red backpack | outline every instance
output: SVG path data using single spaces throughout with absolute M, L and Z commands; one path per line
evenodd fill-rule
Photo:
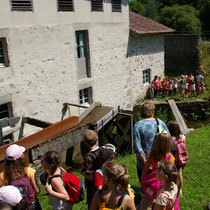
M 185 166 L 188 161 L 188 155 L 185 143 L 181 140 L 175 140 L 172 136 L 172 139 L 176 145 L 175 156 L 175 165 L 181 167 Z
M 79 179 L 75 174 L 70 172 L 71 173 L 66 172 L 61 169 L 61 174 L 59 175 L 55 175 L 50 178 L 50 183 L 52 179 L 52 178 L 59 177 L 65 182 L 64 186 L 69 195 L 69 202 L 72 203 L 77 203 L 83 200 L 84 200 L 84 181 Z

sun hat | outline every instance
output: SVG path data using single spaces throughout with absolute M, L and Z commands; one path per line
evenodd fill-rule
M 0 200 L 7 203 L 8 204 L 13 207 L 16 207 L 22 199 L 22 197 L 19 190 L 15 187 L 11 185 L 6 185 L 8 186 L 4 186 L 0 188 Z
M 7 148 L 6 151 L 6 159 L 9 160 L 16 160 L 21 157 L 24 152 L 25 152 L 25 148 L 16 144 L 13 144 Z

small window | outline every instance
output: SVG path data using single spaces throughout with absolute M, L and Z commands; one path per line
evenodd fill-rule
M 80 104 L 82 105 L 89 106 L 92 102 L 92 88 L 90 87 L 88 88 L 86 88 L 79 91 Z
M 10 0 L 11 2 L 11 7 L 12 11 L 33 11 L 33 4 L 32 0 Z
M 86 57 L 86 31 L 76 31 L 76 37 L 77 53 L 77 58 L 81 58 Z
M 143 71 L 143 85 L 146 86 L 150 84 L 150 69 L 147 69 Z
M 94 11 L 99 12 L 103 11 L 103 0 L 91 0 L 91 11 Z
M 0 107 L 0 119 L 2 119 L 11 118 L 12 116 L 12 110 L 11 103 L 7 103 L 5 104 L 1 104 Z
M 121 0 L 112 0 L 112 12 L 121 12 Z
M 73 0 L 57 0 L 58 7 L 58 11 L 74 11 L 74 9 Z
M 6 38 L 0 38 L 0 67 L 6 67 L 8 66 L 8 62 L 7 51 Z

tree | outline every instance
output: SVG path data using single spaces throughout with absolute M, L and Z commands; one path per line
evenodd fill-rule
M 157 3 L 156 0 L 131 0 L 130 3 L 130 10 L 134 12 L 149 18 L 156 20 L 158 19 L 159 8 Z
M 137 0 L 132 0 L 132 2 L 131 0 L 129 4 L 130 6 L 130 10 L 138 14 L 145 16 L 146 11 L 145 7 L 143 3 Z
M 201 2 L 200 15 L 199 15 L 203 31 L 209 31 L 210 33 L 210 0 L 202 0 Z
M 164 7 L 161 11 L 161 13 L 159 21 L 163 24 L 174 29 L 178 32 L 191 33 L 200 33 L 201 30 L 200 21 L 198 17 L 199 13 L 196 9 L 191 6 L 187 5 L 182 6 L 178 5 L 175 5 L 171 7 Z

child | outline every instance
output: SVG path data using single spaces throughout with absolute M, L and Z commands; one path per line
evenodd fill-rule
M 123 166 L 111 161 L 107 161 L 103 166 L 103 182 L 107 187 L 107 189 L 103 191 L 98 191 L 95 193 L 91 207 L 91 210 L 95 210 L 102 209 L 109 206 L 109 208 L 116 209 L 114 208 L 127 209 L 134 210 L 136 209 L 134 201 L 135 200 L 126 193 L 128 186 L 129 180 L 129 176 L 125 170 Z
M 60 162 L 60 158 L 57 152 L 55 151 L 49 151 L 44 154 L 44 155 L 41 161 L 41 166 L 45 171 L 47 174 L 47 180 L 45 186 L 46 191 L 48 192 L 48 196 L 51 204 L 55 210 L 62 209 L 72 209 L 73 204 L 69 202 L 68 203 L 69 197 L 68 193 L 64 187 L 64 183 L 60 177 L 55 177 L 52 179 L 50 179 L 52 176 L 59 175 L 65 170 L 59 166 Z
M 163 186 L 161 187 L 155 200 L 154 209 L 153 207 L 154 210 L 163 209 L 174 209 L 175 203 L 176 198 L 178 193 L 178 189 L 177 184 L 178 174 L 176 170 L 176 166 L 173 163 L 162 160 L 159 164 L 158 171 L 156 175 L 158 181 L 162 182 Z
M 184 97 L 185 83 L 184 77 L 185 78 L 182 74 L 181 76 L 181 79 L 179 81 L 179 89 L 180 97 Z
M 172 137 L 175 141 L 179 141 L 180 142 L 181 140 L 181 144 L 183 142 L 185 142 L 185 138 L 187 138 L 183 135 L 181 135 L 181 131 L 178 123 L 174 121 L 169 121 L 167 125 L 167 126 Z M 182 168 L 178 167 L 178 169 L 180 180 L 180 184 L 179 188 L 181 189 L 182 185 L 183 185 Z M 174 155 L 176 151 L 176 145 L 174 141 L 172 141 L 172 145 L 171 150 Z
M 191 84 L 191 96 L 195 96 L 195 89 L 196 91 L 195 81 L 193 80 Z
M 189 85 L 187 81 L 185 84 L 185 95 L 184 93 L 185 97 L 188 97 L 188 85 Z
M 22 198 L 22 197 L 19 190 L 15 187 L 11 185 L 6 185 L 8 186 L 1 187 L 0 190 L 0 201 L 6 202 L 4 205 L 2 203 L 2 206 L 0 205 L 0 209 L 3 209 L 3 206 L 8 207 L 4 210 L 9 209 L 13 209 L 9 207 L 14 207 L 16 209 L 21 210 L 25 210 L 29 209 L 29 206 L 25 198 Z M 5 205 L 6 204 L 9 204 L 7 205 Z
M 175 97 L 177 94 L 178 84 L 176 80 L 174 83 L 174 86 L 173 93 Z
M 40 191 L 38 185 L 36 184 L 35 177 L 35 170 L 31 168 L 26 165 L 25 156 L 24 157 L 25 148 L 16 144 L 11 144 L 6 150 L 6 156 L 5 163 L 3 171 L 0 175 L 0 187 L 11 183 L 14 181 L 24 177 L 27 177 L 30 182 L 29 181 L 32 191 L 38 194 Z M 38 199 L 35 203 L 35 198 L 34 196 L 34 200 L 30 205 L 31 208 L 35 208 L 35 206 L 40 206 Z
M 172 82 L 169 82 L 169 96 L 172 96 L 173 90 L 173 86 Z
M 88 209 L 90 209 L 91 204 L 93 196 L 97 189 L 95 188 L 94 183 L 94 175 L 96 170 L 100 168 L 97 159 L 98 154 L 100 150 L 100 149 L 97 145 L 98 137 L 95 131 L 91 130 L 86 130 L 84 133 L 84 143 L 88 146 L 90 150 L 85 157 L 84 162 L 84 164 L 80 172 L 85 178 L 85 183 L 87 190 L 87 199 Z
M 96 190 L 101 190 L 103 186 L 103 173 L 102 168 L 103 164 L 107 161 L 111 161 L 114 157 L 115 150 L 115 146 L 111 144 L 106 144 L 104 147 L 103 145 L 99 152 L 98 156 L 99 166 L 100 164 L 100 169 L 97 169 L 95 173 L 95 187 L 98 189 Z
M 155 138 L 154 145 L 154 146 L 150 153 L 149 152 L 148 158 L 142 173 L 141 180 L 142 181 L 145 175 L 149 172 L 150 168 L 153 171 L 157 170 L 158 166 L 158 162 L 159 162 L 162 160 L 166 160 L 172 162 L 173 164 L 175 159 L 174 156 L 170 153 L 171 147 L 171 136 L 167 133 L 161 133 Z M 146 195 L 145 195 L 140 204 L 140 209 L 146 209 L 149 207 L 151 207 L 154 200 Z
M 175 159 L 173 155 L 170 153 L 171 149 L 171 136 L 167 133 L 161 133 L 155 138 L 154 145 L 154 146 L 150 153 L 149 152 L 148 158 L 142 173 L 141 179 L 148 173 L 150 168 L 154 171 L 157 170 L 157 165 L 159 161 L 166 159 L 167 155 L 171 154 L 170 155 L 170 157 L 169 161 L 173 163 Z

